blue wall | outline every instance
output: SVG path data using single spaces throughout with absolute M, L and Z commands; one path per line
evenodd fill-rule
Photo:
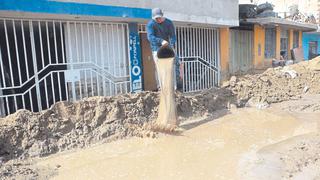
M 151 19 L 151 9 L 137 8 L 126 7 L 114 6 L 110 6 L 90 4 L 81 3 L 65 2 L 61 2 L 49 0 L 0 0 L 0 10 L 6 11 L 27 12 L 38 13 L 61 14 L 75 15 L 94 16 L 106 16 L 115 17 L 134 18 Z
M 140 38 L 138 30 L 138 24 L 136 23 L 129 23 L 129 35 L 130 55 L 130 65 L 131 79 L 131 92 L 138 92 L 142 91 L 142 64 L 141 53 Z
M 309 42 L 312 41 L 317 41 L 318 43 L 318 49 L 317 51 L 319 55 L 320 53 L 320 33 L 303 33 L 302 39 L 302 43 L 304 54 L 304 59 L 306 59 L 307 61 L 309 54 Z

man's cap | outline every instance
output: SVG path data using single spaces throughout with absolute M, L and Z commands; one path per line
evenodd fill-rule
M 155 21 L 156 18 L 163 17 L 163 13 L 161 9 L 159 8 L 156 8 L 152 9 L 152 19 L 154 19 Z

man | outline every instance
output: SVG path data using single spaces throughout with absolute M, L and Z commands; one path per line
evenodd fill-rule
M 155 65 L 156 63 L 157 59 L 157 53 L 158 49 L 162 46 L 169 46 L 174 49 L 174 48 L 176 41 L 175 29 L 173 24 L 172 21 L 167 18 L 164 17 L 163 14 L 162 10 L 159 8 L 154 8 L 152 11 L 152 20 L 149 21 L 147 25 L 147 36 L 150 43 L 151 48 L 153 56 L 153 60 L 155 61 Z M 181 86 L 179 75 L 180 74 L 179 69 L 179 59 L 175 57 L 175 83 L 177 87 Z M 159 89 L 159 82 L 157 73 L 155 73 L 158 87 Z M 156 71 L 158 71 L 157 68 L 158 70 L 157 64 L 156 66 Z

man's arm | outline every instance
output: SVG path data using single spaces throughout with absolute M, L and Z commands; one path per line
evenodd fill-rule
M 156 37 L 155 34 L 154 30 L 152 26 L 152 23 L 148 23 L 147 28 L 147 37 L 150 43 L 153 44 L 161 44 L 163 40 L 163 39 Z
M 175 28 L 172 22 L 171 23 L 171 24 L 169 28 L 170 36 L 170 45 L 173 49 L 176 42 L 176 37 Z

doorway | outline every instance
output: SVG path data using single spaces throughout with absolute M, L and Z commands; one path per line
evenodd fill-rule
M 141 49 L 142 57 L 143 75 L 143 89 L 146 91 L 156 91 L 157 89 L 156 79 L 155 74 L 156 70 L 154 61 L 153 60 L 152 53 L 149 42 L 147 38 L 147 33 L 140 33 Z

